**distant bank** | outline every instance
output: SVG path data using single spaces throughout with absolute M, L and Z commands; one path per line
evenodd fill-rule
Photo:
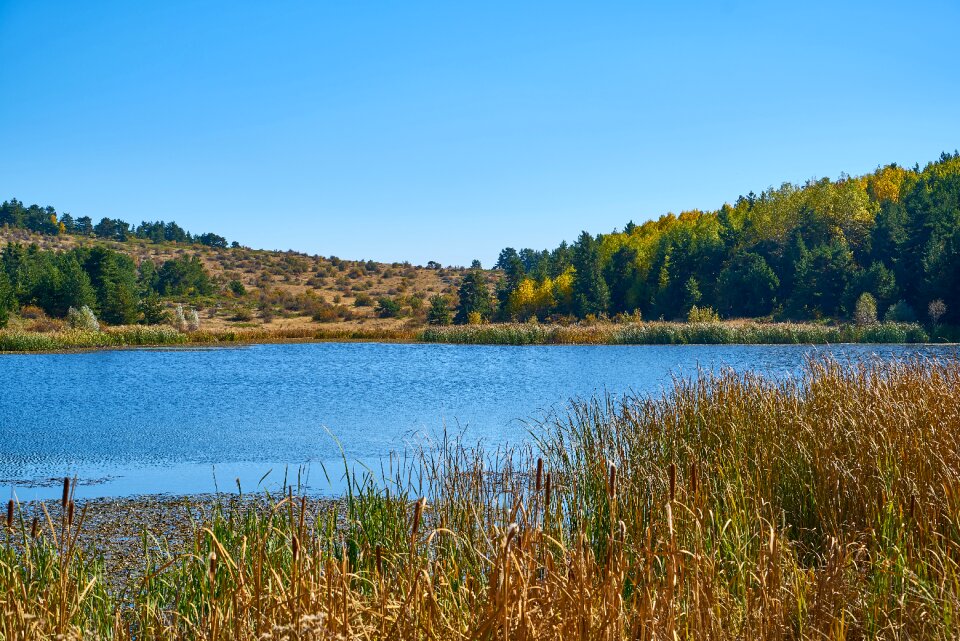
M 167 326 L 123 326 L 106 328 L 100 331 L 66 330 L 51 332 L 28 332 L 20 330 L 0 330 L 0 352 L 28 353 L 135 347 L 188 346 L 208 346 L 283 342 L 364 341 L 507 345 L 580 344 L 602 345 L 739 344 L 919 343 L 956 341 L 955 328 L 941 327 L 929 330 L 918 324 L 893 323 L 825 325 L 809 323 L 765 323 L 749 321 L 721 321 L 704 323 L 656 322 L 573 324 L 498 323 L 450 326 L 375 328 L 328 328 L 302 327 L 267 329 L 250 328 L 181 332 Z

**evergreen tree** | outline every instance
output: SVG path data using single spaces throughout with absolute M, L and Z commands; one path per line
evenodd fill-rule
M 5 327 L 8 321 L 10 313 L 14 310 L 15 300 L 12 287 L 6 272 L 0 265 L 0 328 Z
M 96 302 L 96 295 L 88 276 L 74 256 L 68 255 L 63 259 L 60 269 L 60 290 L 57 296 L 59 300 L 54 311 L 48 313 L 62 317 L 71 307 L 79 309 L 85 306 L 94 306 Z
M 142 323 L 149 325 L 155 325 L 164 324 L 169 321 L 169 315 L 164 306 L 159 296 L 155 291 L 151 291 L 142 298 L 139 302 L 139 310 L 142 315 Z
M 483 273 L 478 270 L 470 270 L 464 277 L 458 291 L 459 301 L 455 321 L 462 324 L 467 323 L 471 313 L 477 313 L 485 320 L 489 320 L 492 314 L 493 306 L 489 290 Z
M 603 277 L 599 248 L 599 242 L 584 230 L 573 247 L 573 264 L 575 271 L 573 286 L 573 299 L 576 312 L 579 316 L 596 315 L 606 314 L 609 307 L 609 292 L 607 284 Z
M 427 323 L 433 325 L 450 325 L 453 319 L 453 315 L 446 297 L 438 294 L 430 298 L 430 305 L 427 311 Z
M 718 279 L 718 290 L 722 292 L 720 310 L 724 315 L 755 317 L 769 315 L 774 305 L 776 293 L 780 284 L 778 278 L 763 257 L 755 253 L 745 252 L 735 256 L 721 272 Z

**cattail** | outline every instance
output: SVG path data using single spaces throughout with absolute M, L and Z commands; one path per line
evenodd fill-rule
M 382 545 L 377 545 L 375 552 L 376 562 L 376 566 L 377 572 L 379 576 L 383 576 L 383 568 L 382 549 Z
M 209 558 L 208 570 L 209 578 L 212 583 L 215 579 L 217 567 L 217 556 L 215 551 L 211 551 Z
M 66 510 L 69 499 L 70 491 L 70 481 L 69 477 L 64 477 L 63 482 L 63 487 L 61 503 L 62 508 Z
M 544 505 L 545 509 L 549 507 L 551 498 L 552 480 L 551 473 L 548 472 L 546 476 L 545 487 L 545 492 Z
M 31 539 L 36 539 L 39 533 L 39 521 L 38 517 L 34 517 L 32 521 L 31 528 L 31 534 L 30 532 Z
M 6 526 L 8 530 L 12 529 L 13 525 L 14 511 L 14 500 L 10 499 L 7 507 Z
M 909 518 L 912 520 L 914 517 L 916 505 L 916 499 L 915 495 L 911 494 L 910 501 L 909 514 Z M 9 523 L 9 516 L 8 521 Z
M 508 548 L 513 538 L 517 535 L 519 531 L 519 527 L 517 523 L 511 523 L 508 528 L 505 543 L 505 550 Z
M 415 539 L 418 533 L 423 510 L 425 503 L 425 499 L 421 497 L 416 504 L 414 514 L 412 529 L 412 539 Z
M 676 478 L 676 465 L 673 463 L 671 463 L 668 468 L 669 480 L 669 490 L 670 502 L 674 501 L 675 496 Z
M 611 463 L 609 470 L 609 484 L 608 489 L 609 495 L 611 499 L 616 496 L 617 468 Z
M 539 493 L 542 487 L 543 462 L 542 458 L 537 458 L 536 484 L 536 493 L 540 494 Z
M 70 500 L 68 505 L 67 516 L 67 521 L 68 527 L 72 526 L 74 518 L 75 508 L 75 504 L 73 500 Z
M 690 486 L 691 494 L 696 495 L 698 487 L 698 467 L 695 461 L 694 463 L 691 464 L 690 475 Z
M 295 561 L 298 559 L 300 550 L 300 543 L 298 538 L 295 534 L 292 536 L 291 545 L 293 558 Z

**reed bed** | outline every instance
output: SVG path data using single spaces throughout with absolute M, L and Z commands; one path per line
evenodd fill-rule
M 306 341 L 359 340 L 376 341 L 415 340 L 416 332 L 403 329 L 363 329 L 299 328 L 265 329 L 247 328 L 232 330 L 181 332 L 169 326 L 152 326 L 133 325 L 109 327 L 96 331 L 71 329 L 51 332 L 0 331 L 0 352 L 48 352 L 84 349 L 151 346 L 204 345 L 262 343 L 305 340 Z
M 930 340 L 922 326 L 915 324 L 886 323 L 863 326 L 851 325 L 830 326 L 813 324 L 780 323 L 732 322 L 683 323 L 679 322 L 641 322 L 637 323 L 603 323 L 566 325 L 527 323 L 512 323 L 432 327 L 421 332 L 419 339 L 425 342 L 471 344 L 517 345 L 542 344 L 819 344 L 842 343 L 922 343 Z
M 430 327 L 420 330 L 408 327 L 392 328 L 245 328 L 180 332 L 168 326 L 119 326 L 97 331 L 71 329 L 51 332 L 27 332 L 20 330 L 0 330 L 0 352 L 42 352 L 135 346 L 218 345 L 305 341 L 391 341 L 437 343 L 511 345 L 555 344 L 800 344 L 863 343 L 923 343 L 931 340 L 923 327 L 916 324 L 885 323 L 866 326 L 847 325 L 833 326 L 810 324 L 739 322 L 693 323 L 668 322 L 643 322 L 639 323 L 602 323 L 565 325 L 526 323 L 508 323 Z
M 493 451 L 453 439 L 390 462 L 377 475 L 353 476 L 340 510 L 317 508 L 292 492 L 274 498 L 265 510 L 223 508 L 197 523 L 188 553 L 178 553 L 145 538 L 142 577 L 121 591 L 107 591 L 94 554 L 74 544 L 84 514 L 31 524 L 19 505 L 9 505 L 6 548 L 0 554 L 0 634 L 1 638 L 226 639 L 861 639 L 956 639 L 960 631 L 960 365 L 956 360 L 914 360 L 857 363 L 810 362 L 801 378 L 776 383 L 751 374 L 727 372 L 678 381 L 662 397 L 632 396 L 574 403 L 565 416 L 533 427 L 528 447 Z M 64 492 L 64 515 L 72 514 L 69 487 Z
M 298 327 L 294 328 L 244 328 L 233 330 L 205 331 L 191 332 L 188 336 L 189 342 L 204 344 L 231 343 L 257 343 L 291 341 L 301 340 L 306 341 L 413 341 L 417 335 L 416 331 L 405 328 L 333 328 Z
M 43 352 L 90 348 L 108 348 L 134 346 L 182 345 L 188 342 L 188 336 L 168 326 L 151 326 L 131 325 L 123 326 L 109 327 L 99 331 L 72 329 L 41 333 L 17 331 L 0 331 L 0 352 Z

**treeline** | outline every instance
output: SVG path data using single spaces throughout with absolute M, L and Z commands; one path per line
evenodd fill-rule
M 593 237 L 584 231 L 574 244 L 541 251 L 504 248 L 495 267 L 503 274 L 491 293 L 481 273 L 475 270 L 462 282 L 457 321 L 492 320 L 630 315 L 653 319 L 748 317 L 781 320 L 885 318 L 894 321 L 960 322 L 960 154 L 945 154 L 922 169 L 887 165 L 866 176 L 811 181 L 802 186 L 787 184 L 757 194 L 751 193 L 715 211 L 690 211 Z
M 81 247 L 64 252 L 45 251 L 34 245 L 8 243 L 0 254 L 0 328 L 6 324 L 10 313 L 30 305 L 36 306 L 52 317 L 65 317 L 70 309 L 90 308 L 100 318 L 113 325 L 138 323 L 155 324 L 166 322 L 167 314 L 160 296 L 193 296 L 214 294 L 214 284 L 198 257 L 178 257 L 158 264 L 146 259 L 137 265 L 131 257 L 103 246 Z
M 199 244 L 212 247 L 225 248 L 229 245 L 225 237 L 211 233 L 194 235 L 180 227 L 177 223 L 160 221 L 150 222 L 145 221 L 136 226 L 119 219 L 103 218 L 96 223 L 88 216 L 74 218 L 70 213 L 58 213 L 52 206 L 42 207 L 35 204 L 28 207 L 14 198 L 0 204 L 0 227 L 7 226 L 49 235 L 72 234 L 95 237 L 110 240 L 125 241 L 131 238 L 145 239 L 156 243 L 165 242 L 175 242 L 185 244 Z

